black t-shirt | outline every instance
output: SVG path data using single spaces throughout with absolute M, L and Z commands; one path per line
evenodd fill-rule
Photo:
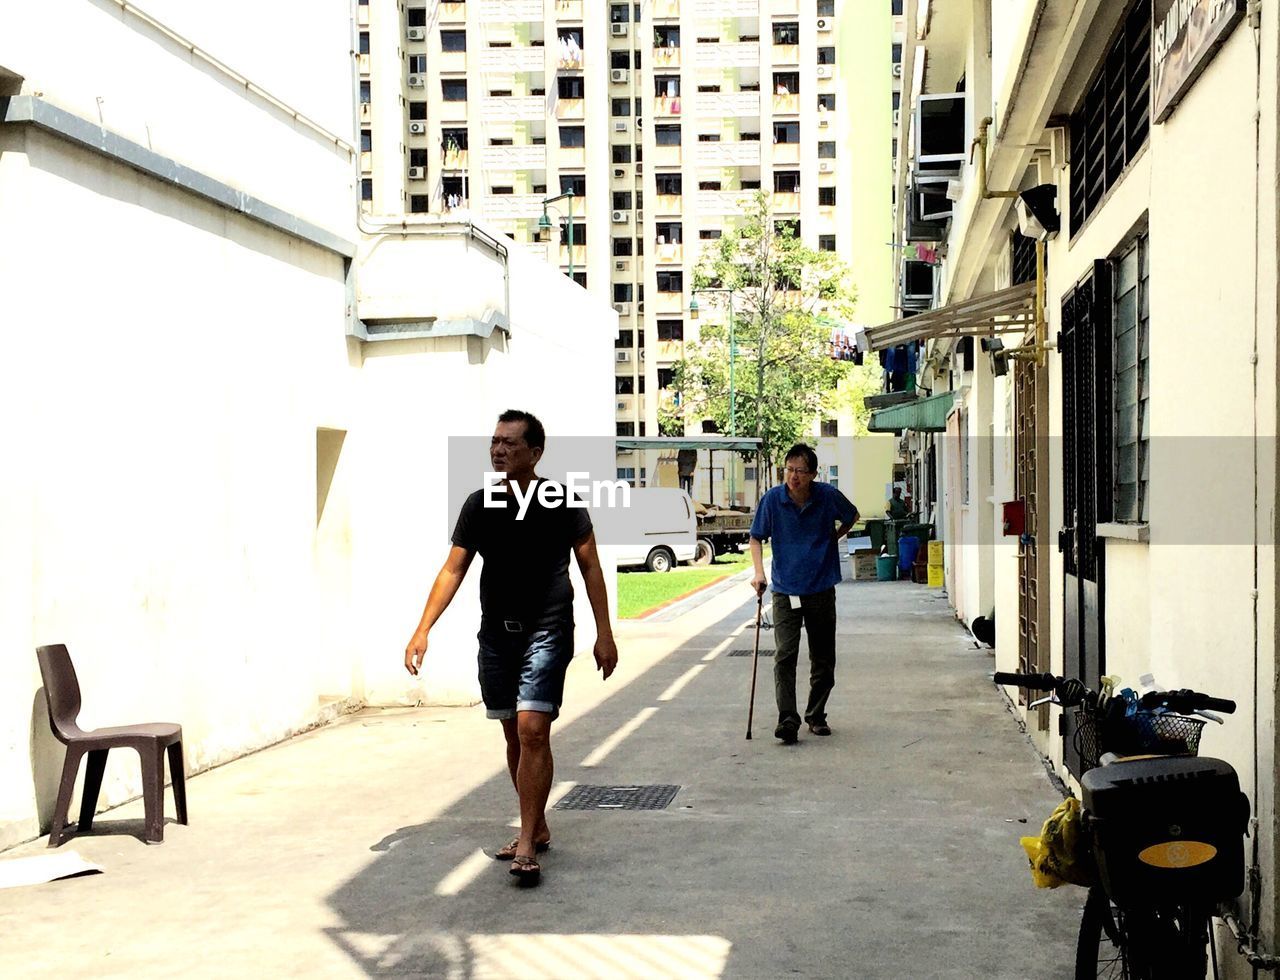
M 462 506 L 452 537 L 453 544 L 479 554 L 483 560 L 480 587 L 483 630 L 505 632 L 504 621 L 517 621 L 529 630 L 572 625 L 573 589 L 567 572 L 571 549 L 593 530 L 587 508 L 565 506 L 562 486 L 557 506 L 543 507 L 535 492 L 522 519 L 518 519 L 519 504 L 504 486 L 491 494 L 502 507 L 484 507 L 484 490 L 473 491 Z M 529 489 L 533 490 L 552 481 L 538 479 Z

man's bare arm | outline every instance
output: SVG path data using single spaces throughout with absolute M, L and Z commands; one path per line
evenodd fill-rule
M 752 536 L 749 540 L 749 548 L 754 570 L 751 586 L 757 595 L 762 595 L 767 587 L 767 583 L 763 563 L 763 545 L 761 540 Z
M 450 550 L 445 562 L 433 583 L 419 624 L 405 651 L 405 667 L 411 675 L 417 676 L 427 649 L 429 632 L 454 598 L 466 575 L 475 553 L 455 545 Z
M 595 622 L 597 637 L 593 653 L 605 680 L 612 674 L 617 664 L 618 656 L 610 619 L 606 589 L 593 532 L 573 547 L 576 561 L 583 577 Z

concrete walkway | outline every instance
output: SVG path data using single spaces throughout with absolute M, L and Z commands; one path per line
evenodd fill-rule
M 1017 837 L 1035 832 L 1059 798 L 988 677 L 994 661 L 954 621 L 942 593 L 912 584 L 844 582 L 838 590 L 841 625 L 837 686 L 828 710 L 835 735 L 785 747 L 773 739 L 771 660 L 761 659 L 754 740 L 744 740 L 751 658 L 729 655 L 751 645 L 754 604 L 745 582 L 666 622 L 623 624 L 619 674 L 604 684 L 584 657 L 571 668 L 566 710 L 555 730 L 557 798 L 574 784 L 616 787 L 674 783 L 680 790 L 662 811 L 555 810 L 542 886 L 523 890 L 488 853 L 510 838 L 516 802 L 504 767 L 500 729 L 477 708 L 367 711 L 189 781 L 191 826 L 168 825 L 164 845 L 147 847 L 128 834 L 140 830 L 140 802 L 102 815 L 92 835 L 63 844 L 106 868 L 101 875 L 0 892 L 0 976 L 413 976 L 455 977 L 1042 978 L 1069 976 L 1082 891 L 1033 889 Z M 43 852 L 43 840 L 5 853 L 4 858 Z

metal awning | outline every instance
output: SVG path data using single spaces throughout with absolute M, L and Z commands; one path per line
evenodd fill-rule
M 955 392 L 948 391 L 909 403 L 873 412 L 867 428 L 872 432 L 897 432 L 908 430 L 931 432 L 945 432 L 946 420 L 953 403 Z
M 1035 282 L 1032 281 L 934 309 L 918 315 L 889 322 L 866 330 L 866 337 L 870 350 L 880 350 L 919 339 L 971 336 L 989 336 L 999 333 L 1024 333 L 1035 325 Z
M 759 450 L 762 440 L 756 437 L 731 437 L 715 435 L 675 437 L 617 437 L 615 447 L 619 450 L 674 450 L 691 449 L 700 450 L 752 452 Z

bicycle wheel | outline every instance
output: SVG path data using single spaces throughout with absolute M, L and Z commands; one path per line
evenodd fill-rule
M 1126 950 L 1131 980 L 1203 980 L 1207 970 L 1208 914 L 1183 906 L 1129 910 L 1125 918 Z
M 1126 937 L 1123 917 L 1113 905 L 1101 887 L 1096 886 L 1089 889 L 1081 920 L 1076 953 L 1075 980 L 1130 980 L 1134 975 L 1130 973 L 1126 951 Z

